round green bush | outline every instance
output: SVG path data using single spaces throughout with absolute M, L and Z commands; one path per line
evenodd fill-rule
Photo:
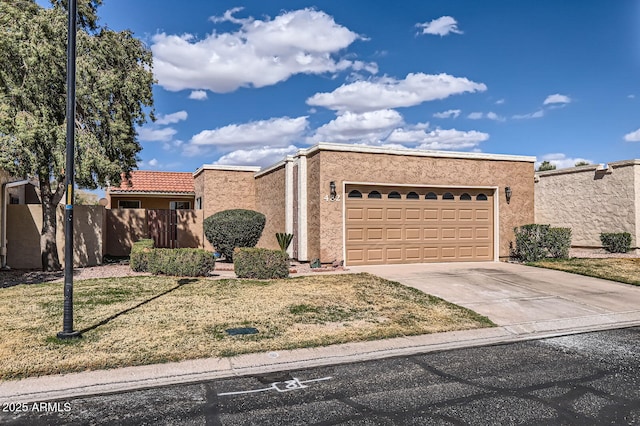
M 263 232 L 266 221 L 265 216 L 261 213 L 256 211 L 243 209 L 234 209 L 218 212 L 204 220 L 204 230 L 207 240 L 221 253 L 229 260 L 233 260 L 233 250 L 237 247 L 254 247 L 258 242 Z

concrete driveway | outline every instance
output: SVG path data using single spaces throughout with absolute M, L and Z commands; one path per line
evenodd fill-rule
M 349 267 L 352 272 L 366 272 L 416 288 L 424 292 L 468 308 L 489 318 L 498 325 L 517 333 L 585 331 L 630 326 L 640 324 L 640 287 L 558 271 L 500 262 L 454 263 L 366 266 Z

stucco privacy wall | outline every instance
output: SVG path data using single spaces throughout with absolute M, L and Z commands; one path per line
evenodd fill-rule
M 285 217 L 286 211 L 285 201 L 286 187 L 286 177 L 285 162 L 256 175 L 256 210 L 262 213 L 266 216 L 265 228 L 259 241 L 257 247 L 273 249 L 280 249 L 275 234 L 286 231 Z
M 134 242 L 148 237 L 147 216 L 147 209 L 105 209 L 105 241 L 105 254 L 113 256 L 128 256 Z M 204 237 L 203 230 L 203 210 L 176 210 L 177 216 L 177 241 L 178 247 L 205 248 L 213 251 Z
M 399 155 L 361 152 L 342 152 L 338 150 L 320 150 L 309 157 L 309 211 L 314 213 L 309 213 L 309 240 L 310 258 L 319 257 L 323 263 L 343 258 L 343 202 L 324 202 L 323 197 L 328 194 L 330 181 L 335 181 L 339 193 L 344 200 L 343 182 L 379 183 L 424 186 L 432 185 L 454 187 L 469 186 L 487 188 L 498 187 L 496 197 L 499 235 L 498 244 L 500 257 L 509 257 L 509 243 L 514 240 L 513 227 L 534 222 L 534 160 L 524 156 L 522 161 L 496 159 L 486 159 L 491 156 L 485 154 L 485 159 L 433 157 L 412 155 L 411 151 L 403 152 Z M 505 186 L 510 186 L 513 194 L 510 203 L 506 202 L 504 190 Z
M 42 226 L 42 210 L 41 205 L 9 205 L 7 217 L 7 263 L 11 268 L 24 269 L 38 269 L 42 268 L 40 246 L 40 233 Z M 73 222 L 74 226 L 74 266 L 90 266 L 102 264 L 105 218 L 105 209 L 101 206 L 74 206 Z M 63 206 L 59 206 L 57 213 L 57 228 L 56 239 L 60 263 L 64 263 L 64 235 Z
M 632 245 L 637 248 L 640 235 L 640 159 L 610 163 L 606 169 L 601 165 L 584 166 L 558 170 L 538 172 L 535 185 L 536 223 L 547 224 L 559 227 L 568 227 L 572 229 L 572 245 L 579 247 L 601 247 L 600 232 L 629 232 L 632 236 Z

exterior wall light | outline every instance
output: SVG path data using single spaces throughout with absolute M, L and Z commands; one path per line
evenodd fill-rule
M 336 186 L 335 181 L 331 181 L 329 185 L 330 187 L 330 197 L 333 201 L 335 199 L 337 194 L 336 191 Z
M 506 186 L 508 187 L 505 187 L 505 193 L 507 204 L 509 204 L 511 199 L 512 194 L 512 190 L 510 186 Z

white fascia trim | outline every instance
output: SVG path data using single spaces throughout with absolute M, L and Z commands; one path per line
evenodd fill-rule
M 291 161 L 294 157 L 287 156 L 286 158 L 270 166 L 260 170 L 259 171 L 255 173 L 254 177 L 256 177 L 256 178 L 269 173 L 282 167 L 285 165 L 287 161 Z
M 305 156 L 321 150 L 330 151 L 383 154 L 424 157 L 469 159 L 503 161 L 536 162 L 536 156 L 526 156 L 469 152 L 442 151 L 434 150 L 400 149 L 395 148 L 393 149 L 381 147 L 321 142 L 309 148 L 299 150 L 297 155 Z
M 308 261 L 308 247 L 307 204 L 307 160 L 304 156 L 298 158 L 298 238 L 298 261 Z
M 252 172 L 257 172 L 261 170 L 261 167 L 257 166 L 249 166 L 229 165 L 225 165 L 205 164 L 199 168 L 193 173 L 193 177 L 195 177 L 199 174 L 205 170 L 214 170 L 229 171 Z
M 293 204 L 294 198 L 293 190 L 294 186 L 293 163 L 293 159 L 286 159 L 285 168 L 285 232 L 292 235 L 294 232 L 293 226 L 294 220 Z M 291 244 L 287 250 L 290 257 L 293 257 L 293 247 Z

